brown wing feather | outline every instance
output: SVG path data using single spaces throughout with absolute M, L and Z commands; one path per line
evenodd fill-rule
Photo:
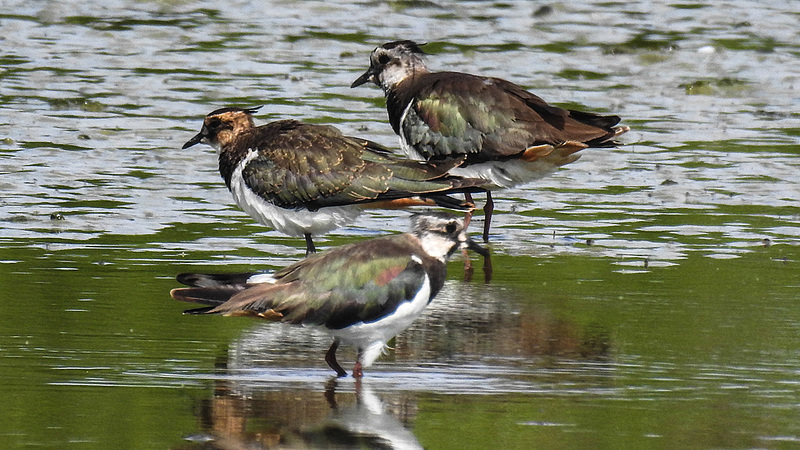
M 547 144 L 557 146 L 569 141 L 584 143 L 590 146 L 611 146 L 616 144 L 611 139 L 618 134 L 625 131 L 625 127 L 612 127 L 621 120 L 616 116 L 607 116 L 568 110 L 550 105 L 539 97 L 506 80 L 453 72 L 437 72 L 418 75 L 399 85 L 396 93 L 390 93 L 387 99 L 391 120 L 396 131 L 403 133 L 409 143 L 430 160 L 467 153 L 469 163 L 517 156 L 530 147 Z M 403 124 L 399 123 L 401 113 L 409 102 L 414 102 Z M 409 97 L 414 92 L 415 98 Z

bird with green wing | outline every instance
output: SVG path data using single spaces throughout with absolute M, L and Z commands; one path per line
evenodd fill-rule
M 410 326 L 443 287 L 446 275 L 446 261 L 457 249 L 471 249 L 486 257 L 488 253 L 467 236 L 463 221 L 446 212 L 413 214 L 411 232 L 375 238 L 330 249 L 323 253 L 315 254 L 272 274 L 234 274 L 228 275 L 187 273 L 178 276 L 178 281 L 191 287 L 173 289 L 170 294 L 175 299 L 205 305 L 185 312 L 189 314 L 219 314 L 227 316 L 247 316 L 291 324 L 317 327 L 327 331 L 334 339 L 325 357 L 326 362 L 341 377 L 347 373 L 336 360 L 336 351 L 341 343 L 357 346 L 358 356 L 353 369 L 353 376 L 360 379 L 363 370 L 378 358 L 391 338 Z
M 236 203 L 258 222 L 291 236 L 305 237 L 307 254 L 316 252 L 312 237 L 349 224 L 366 208 L 404 208 L 409 206 L 424 205 L 464 210 L 470 209 L 474 205 L 449 197 L 454 193 L 483 192 L 484 180 L 453 176 L 447 172 L 462 161 L 457 158 L 436 162 L 421 162 L 395 156 L 389 149 L 369 140 L 345 135 L 335 127 L 306 123 L 295 120 L 279 120 L 259 126 L 254 125 L 253 115 L 258 108 L 225 107 L 211 112 L 205 118 L 200 132 L 183 145 L 184 149 L 199 143 L 210 145 L 218 151 L 219 170 Z

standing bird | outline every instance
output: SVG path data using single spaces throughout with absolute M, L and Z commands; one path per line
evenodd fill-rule
M 446 194 L 484 191 L 479 187 L 486 181 L 451 176 L 446 172 L 459 162 L 430 163 L 397 158 L 387 149 L 374 142 L 344 135 L 335 127 L 303 123 L 295 120 L 282 120 L 255 127 L 252 116 L 259 108 L 247 109 L 228 107 L 215 110 L 206 116 L 200 132 L 183 145 L 183 150 L 201 142 L 215 148 L 219 154 L 219 170 L 236 203 L 258 222 L 291 236 L 304 236 L 308 254 L 316 252 L 311 235 L 325 233 L 353 222 L 363 208 L 395 208 L 416 205 L 433 205 L 456 209 L 470 209 L 471 205 L 452 198 Z
M 455 157 L 466 157 L 460 167 L 450 170 L 452 174 L 483 178 L 489 182 L 488 189 L 507 188 L 533 181 L 552 173 L 559 167 L 579 159 L 576 152 L 588 147 L 613 147 L 619 145 L 613 138 L 629 130 L 627 126 L 615 126 L 621 119 L 617 116 L 606 116 L 555 107 L 517 85 L 502 79 L 455 72 L 432 72 L 426 67 L 420 46 L 413 41 L 403 40 L 387 43 L 375 49 L 370 56 L 370 68 L 350 85 L 356 87 L 370 81 L 383 88 L 390 122 L 395 133 L 399 135 L 403 149 L 410 157 L 433 162 Z M 487 191 L 483 239 L 487 242 L 493 208 L 491 193 Z
M 189 314 L 222 314 L 228 316 L 255 316 L 266 320 L 322 327 L 335 339 L 324 358 L 339 377 L 347 375 L 336 359 L 336 351 L 341 342 L 358 347 L 358 357 L 353 370 L 353 376 L 360 379 L 363 368 L 370 366 L 382 352 L 387 342 L 413 322 L 444 285 L 446 273 L 446 260 L 457 248 L 469 248 L 485 256 L 488 252 L 466 236 L 463 222 L 448 213 L 413 214 L 411 232 L 372 239 L 331 249 L 321 254 L 312 255 L 273 274 L 269 281 L 254 274 L 215 275 L 180 274 L 177 281 L 193 287 L 173 289 L 170 294 L 174 299 L 210 305 L 206 307 L 185 311 Z

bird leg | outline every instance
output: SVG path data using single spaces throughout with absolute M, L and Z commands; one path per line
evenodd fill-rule
M 484 220 L 483 241 L 488 243 L 489 239 L 489 233 L 494 205 L 492 197 L 491 192 L 487 190 L 486 193 L 486 202 L 484 208 L 485 219 Z
M 306 257 L 307 256 L 311 254 L 316 253 L 316 249 L 313 242 L 312 237 L 310 233 L 305 233 L 304 235 L 307 247 Z
M 470 223 L 474 206 L 468 210 L 465 214 L 464 225 L 464 229 L 467 229 Z M 465 197 L 465 201 L 470 204 L 474 205 L 474 202 L 470 192 L 464 193 Z
M 486 202 L 483 209 L 485 217 L 483 235 L 483 241 L 488 243 L 489 238 L 489 234 L 494 205 L 493 199 L 490 191 L 486 189 Z M 464 227 L 466 230 L 470 223 L 473 210 L 471 209 L 465 213 Z M 465 193 L 465 200 L 470 203 L 474 204 L 473 199 L 470 193 Z
M 357 379 L 358 380 L 362 378 L 363 374 L 362 366 L 361 362 L 362 354 L 362 350 L 360 347 L 358 350 L 357 359 L 353 369 L 353 377 Z
M 326 354 L 325 360 L 331 368 L 337 372 L 337 377 L 342 377 L 347 375 L 346 371 L 340 366 L 336 359 L 336 351 L 339 345 L 339 340 L 335 338 L 332 344 Z

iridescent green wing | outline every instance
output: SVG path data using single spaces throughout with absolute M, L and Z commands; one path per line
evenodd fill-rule
M 235 315 L 249 314 L 296 324 L 321 325 L 336 329 L 345 327 L 358 322 L 372 322 L 394 312 L 398 306 L 413 299 L 415 295 L 426 282 L 427 278 L 424 264 L 430 264 L 421 257 L 411 257 L 416 253 L 421 253 L 408 235 L 397 235 L 337 248 L 325 253 L 308 258 L 275 274 L 278 281 L 275 285 L 256 286 L 236 295 L 212 312 Z
M 257 129 L 260 134 L 250 137 L 251 147 L 258 148 L 258 153 L 251 158 L 243 170 L 242 175 L 248 187 L 260 196 L 281 207 L 291 208 L 302 206 L 314 209 L 332 204 L 342 204 L 342 198 L 352 199 L 351 203 L 373 198 L 387 189 L 385 180 L 389 172 L 384 168 L 368 164 L 362 159 L 363 145 L 360 141 L 344 136 L 334 127 L 299 123 L 295 121 L 281 121 L 279 130 L 271 130 L 264 127 Z
M 407 143 L 428 159 L 438 159 L 466 154 L 471 162 L 478 158 L 487 158 L 518 153 L 525 149 L 528 138 L 523 127 L 515 121 L 514 99 L 485 83 L 483 78 L 458 73 L 434 73 L 418 78 L 409 88 L 415 95 L 406 111 L 404 119 L 398 126 Z
M 540 98 L 516 85 L 501 79 L 480 77 L 463 73 L 441 72 L 419 77 L 408 90 L 416 93 L 402 123 L 397 124 L 407 143 L 428 159 L 438 159 L 455 155 L 467 155 L 469 163 L 506 158 L 523 153 L 526 149 L 540 145 L 560 145 L 567 141 L 583 142 L 607 136 L 610 131 L 597 126 L 609 124 L 613 118 L 571 111 L 549 105 Z
M 477 180 L 467 183 L 460 179 L 447 176 L 447 170 L 461 161 L 457 160 L 431 164 L 401 159 L 392 155 L 388 149 L 368 140 L 346 136 L 334 127 L 299 123 L 295 121 L 280 121 L 261 128 L 249 138 L 251 147 L 259 148 L 257 154 L 251 156 L 242 172 L 246 184 L 253 192 L 272 203 L 285 208 L 304 207 L 311 210 L 327 207 L 399 199 L 423 194 L 442 193 L 454 189 L 461 191 L 477 184 Z M 451 199 L 443 199 L 440 203 L 460 207 Z

